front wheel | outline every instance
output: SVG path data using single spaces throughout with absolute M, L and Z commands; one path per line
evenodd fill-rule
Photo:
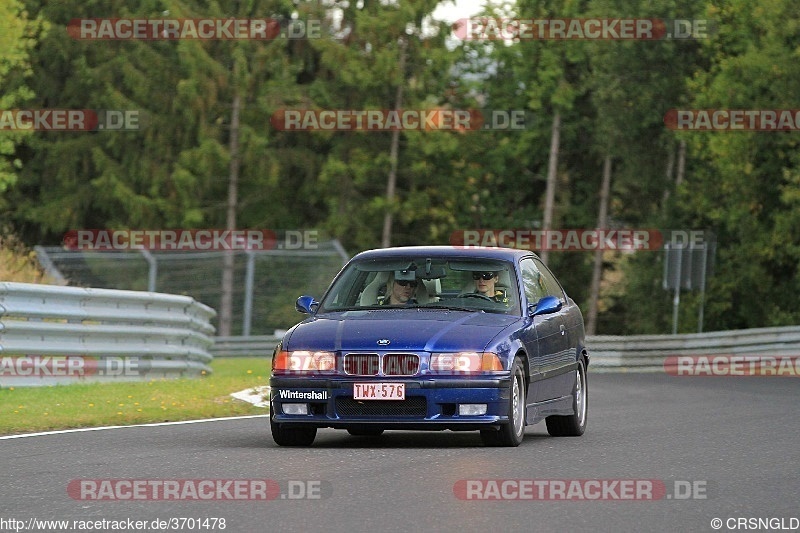
M 524 436 L 525 422 L 526 394 L 525 377 L 522 360 L 517 356 L 512 367 L 512 378 L 508 417 L 510 422 L 503 425 L 500 430 L 481 430 L 480 434 L 483 442 L 486 446 L 516 447 L 522 443 Z
M 280 446 L 311 446 L 316 436 L 317 428 L 313 427 L 288 427 L 284 424 L 274 422 L 271 415 L 270 420 L 270 425 L 273 440 Z
M 587 422 L 588 406 L 588 393 L 586 371 L 584 360 L 581 357 L 578 361 L 578 366 L 576 370 L 576 381 L 573 393 L 573 414 L 566 416 L 550 416 L 545 419 L 548 432 L 551 436 L 581 436 L 585 431 Z

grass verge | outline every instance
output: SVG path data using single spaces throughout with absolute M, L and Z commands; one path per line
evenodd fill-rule
M 35 253 L 29 250 L 5 229 L 0 228 L 0 280 L 12 282 L 37 283 L 53 283 L 54 281 L 42 271 L 38 264 Z
M 268 410 L 231 398 L 230 393 L 269 384 L 269 360 L 262 358 L 227 358 L 212 361 L 213 374 L 202 378 L 115 383 L 81 383 L 42 387 L 0 387 L 0 435 L 17 434 L 60 429 L 189 420 L 253 414 L 266 414 Z

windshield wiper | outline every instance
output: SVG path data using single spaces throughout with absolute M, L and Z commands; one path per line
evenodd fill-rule
M 415 309 L 421 307 L 419 304 L 407 305 L 403 305 L 389 304 L 379 305 L 375 305 L 353 306 L 325 309 L 324 312 L 334 312 L 357 311 L 366 310 L 405 309 Z
M 477 309 L 465 307 L 449 305 L 437 304 L 428 304 L 421 306 L 423 308 L 440 309 L 461 311 L 470 312 L 478 312 L 482 313 L 486 312 L 482 309 Z
M 364 306 L 352 306 L 332 308 L 328 309 L 327 307 L 324 312 L 343 312 L 348 311 L 369 310 L 373 310 L 384 309 L 388 306 L 378 305 L 366 305 Z

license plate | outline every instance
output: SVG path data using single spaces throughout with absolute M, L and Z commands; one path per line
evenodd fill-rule
M 401 383 L 353 383 L 353 394 L 355 400 L 405 400 L 405 384 Z

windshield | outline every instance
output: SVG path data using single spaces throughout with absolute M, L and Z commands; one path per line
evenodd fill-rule
M 319 312 L 328 312 L 371 309 L 424 308 L 442 308 L 459 311 L 498 313 L 520 315 L 520 305 L 513 265 L 508 262 L 489 259 L 467 258 L 408 257 L 352 262 L 337 278 L 321 302 Z

